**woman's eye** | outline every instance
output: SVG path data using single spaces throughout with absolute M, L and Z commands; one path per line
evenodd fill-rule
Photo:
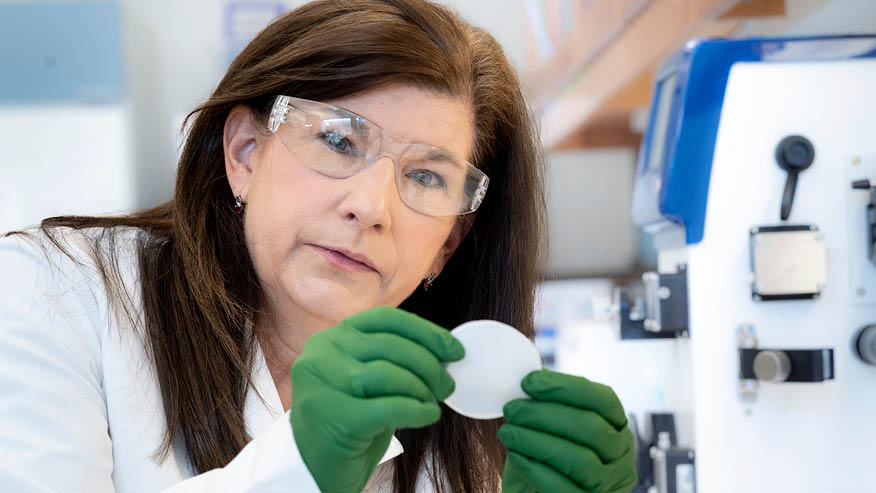
M 430 171 L 418 170 L 409 173 L 405 176 L 424 186 L 430 188 L 446 188 L 446 181 L 439 175 Z
M 336 132 L 325 132 L 320 134 L 320 138 L 324 141 L 327 146 L 334 151 L 351 155 L 356 155 L 356 150 L 353 144 L 344 136 Z

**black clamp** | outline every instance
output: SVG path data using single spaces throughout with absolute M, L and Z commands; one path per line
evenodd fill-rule
M 655 272 L 647 272 L 642 275 L 642 284 L 637 291 L 630 287 L 616 289 L 616 302 L 620 320 L 620 339 L 659 339 L 683 337 L 689 337 L 687 281 L 686 265 L 681 264 L 675 273 L 659 274 Z
M 678 445 L 674 413 L 648 413 L 646 417 L 645 430 L 640 429 L 634 415 L 629 416 L 630 429 L 634 435 L 638 483 L 630 493 L 670 493 L 695 492 L 695 453 L 693 449 Z
M 867 218 L 868 256 L 871 262 L 876 263 L 876 180 L 862 179 L 864 180 L 857 180 L 852 182 L 852 189 L 868 190 L 870 198 L 867 207 Z
M 758 348 L 754 327 L 749 324 L 742 324 L 737 330 L 739 361 L 739 397 L 744 402 L 752 402 L 756 400 L 759 382 L 783 383 L 788 382 L 802 382 L 815 383 L 834 379 L 834 350 L 830 348 L 808 349 L 774 349 Z
M 821 382 L 834 378 L 834 370 L 833 349 L 739 349 L 740 371 L 739 378 L 744 379 L 752 379 L 777 383 L 786 382 Z

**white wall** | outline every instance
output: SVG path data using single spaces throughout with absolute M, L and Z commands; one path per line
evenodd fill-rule
M 144 207 L 156 205 L 170 198 L 175 176 L 178 114 L 188 112 L 207 97 L 221 74 L 222 32 L 222 2 L 214 0 L 188 0 L 184 1 L 154 0 L 147 2 L 132 0 L 122 0 L 123 32 L 125 39 L 126 77 L 132 106 L 138 206 Z
M 58 215 L 97 214 L 128 211 L 134 208 L 134 191 L 133 168 L 130 163 L 129 112 L 125 104 L 89 105 L 67 103 L 23 106 L 0 106 L 0 236 L 7 231 L 36 225 L 44 218 Z
M 130 108 L 124 97 L 119 98 L 119 47 L 106 44 L 106 39 L 115 39 L 116 27 L 102 20 L 113 8 L 56 9 L 57 2 L 17 1 L 0 0 L 5 22 L 1 29 L 33 19 L 20 33 L 16 28 L 7 33 L 0 49 L 0 79 L 5 81 L 0 100 L 0 234 L 37 225 L 43 218 L 59 215 L 117 213 L 128 211 L 135 207 L 134 172 L 131 156 Z M 34 41 L 20 43 L 17 38 L 26 32 Z M 96 27 L 106 27 L 102 32 L 93 32 Z
M 566 277 L 626 273 L 634 267 L 636 252 L 636 237 L 630 214 L 636 153 L 634 149 L 619 148 L 585 151 L 557 152 L 550 154 L 547 184 L 549 235 L 549 250 L 546 270 L 549 275 Z
M 134 149 L 137 166 L 138 204 L 143 207 L 155 205 L 170 198 L 174 180 L 179 136 L 177 132 L 182 117 L 207 98 L 224 73 L 226 66 L 226 41 L 223 30 L 227 0 L 150 0 L 121 0 L 122 5 L 128 82 L 134 117 L 133 126 L 136 136 Z M 511 62 L 518 66 L 523 60 L 523 4 L 494 0 L 465 1 L 454 0 L 443 2 L 474 23 L 488 29 L 506 49 Z M 281 0 L 280 3 L 291 9 L 306 2 L 300 0 Z

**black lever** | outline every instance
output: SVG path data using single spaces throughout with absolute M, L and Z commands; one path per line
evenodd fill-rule
M 863 179 L 861 180 L 856 180 L 852 182 L 852 189 L 869 190 L 872 188 L 876 188 L 876 180 Z
M 789 218 L 794 198 L 798 174 L 810 167 L 814 160 L 815 154 L 813 144 L 806 138 L 799 135 L 791 135 L 782 139 L 777 146 L 775 153 L 776 160 L 780 167 L 788 172 L 788 176 L 784 190 L 781 206 L 781 220 L 785 221 Z
M 876 180 L 864 179 L 852 181 L 852 188 L 860 190 L 868 190 L 870 195 L 869 202 L 867 208 L 867 225 L 868 247 L 868 256 L 871 262 L 876 263 Z

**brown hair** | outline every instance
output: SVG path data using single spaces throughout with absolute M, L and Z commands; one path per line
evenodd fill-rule
M 303 6 L 278 18 L 258 35 L 233 62 L 210 98 L 188 116 L 192 123 L 182 153 L 173 200 L 157 207 L 120 217 L 57 217 L 44 220 L 40 228 L 50 235 L 54 227 L 99 228 L 104 232 L 93 239 L 94 253 L 104 260 L 100 268 L 109 291 L 120 288 L 112 273 L 114 254 L 100 256 L 101 238 L 115 227 L 126 226 L 142 229 L 139 251 L 144 327 L 165 404 L 167 434 L 157 458 L 165 458 L 176 438 L 184 440 L 191 465 L 199 472 L 226 465 L 248 441 L 243 413 L 257 339 L 244 326 L 261 307 L 262 292 L 245 244 L 242 222 L 232 209 L 234 201 L 225 173 L 222 136 L 228 112 L 239 103 L 251 107 L 254 121 L 264 129 L 274 96 L 281 94 L 316 100 L 338 98 L 387 83 L 408 84 L 469 101 L 475 113 L 476 139 L 471 161 L 491 178 L 490 187 L 469 232 L 429 292 L 418 289 L 400 306 L 448 328 L 472 319 L 495 319 L 512 325 L 531 338 L 533 334 L 532 310 L 540 260 L 544 219 L 543 162 L 532 118 L 525 104 L 517 78 L 496 41 L 484 31 L 472 26 L 444 7 L 421 0 L 320 0 Z M 427 452 L 431 451 L 434 484 L 445 482 L 453 492 L 498 490 L 505 453 L 495 434 L 502 420 L 472 421 L 444 408 L 441 420 L 429 428 L 397 430 L 406 452 L 394 460 L 394 491 L 413 491 Z

